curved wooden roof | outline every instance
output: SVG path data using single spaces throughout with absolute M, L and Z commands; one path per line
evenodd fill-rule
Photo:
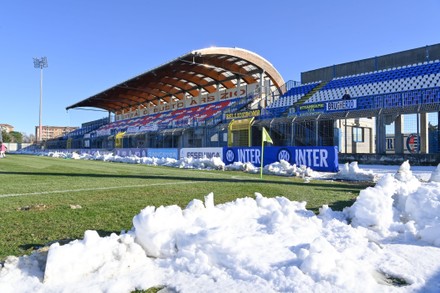
M 246 84 L 259 83 L 262 75 L 264 80 L 271 80 L 271 85 L 280 90 L 285 81 L 278 72 L 267 60 L 252 52 L 237 48 L 213 47 L 190 52 L 163 65 L 130 79 L 91 97 L 67 107 L 66 110 L 83 107 L 100 108 L 111 112 L 115 112 L 125 109 L 142 105 L 167 103 L 224 89 L 229 89 L 237 86 L 237 80 L 242 85 Z

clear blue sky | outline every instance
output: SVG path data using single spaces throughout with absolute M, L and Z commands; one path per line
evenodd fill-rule
M 440 43 L 438 16 L 440 0 L 388 0 L 358 1 L 348 0 L 296 1 L 290 0 L 268 1 L 252 0 L 190 1 L 100 0 L 50 1 L 15 0 L 2 2 L 0 9 L 0 41 L 2 56 L 0 71 L 0 123 L 12 124 L 18 132 L 33 133 L 39 122 L 39 98 L 40 70 L 33 67 L 33 57 L 47 56 L 49 65 L 43 72 L 43 125 L 62 126 L 80 126 L 81 123 L 108 116 L 103 112 L 71 110 L 66 112 L 66 107 L 89 97 L 191 51 L 212 46 L 240 47 L 255 52 L 269 61 L 276 67 L 285 80 L 300 80 L 300 72 L 327 66 Z

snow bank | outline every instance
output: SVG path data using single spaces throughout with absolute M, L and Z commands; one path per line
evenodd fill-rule
M 256 192 L 255 198 L 241 198 L 229 203 L 214 205 L 214 194 L 207 195 L 204 202 L 193 199 L 184 210 L 177 206 L 147 207 L 134 217 L 132 231 L 101 238 L 95 231 L 86 231 L 82 240 L 76 240 L 66 245 L 52 244 L 47 254 L 39 252 L 29 256 L 9 257 L 0 270 L 0 292 L 125 292 L 157 286 L 163 286 L 179 292 L 298 292 L 437 292 L 440 285 L 440 241 L 440 183 L 435 180 L 439 167 L 432 174 L 430 182 L 420 182 L 412 173 L 406 161 L 396 173 L 383 176 L 375 186 L 361 191 L 355 203 L 341 212 L 331 210 L 328 206 L 323 206 L 318 216 L 306 209 L 306 202 L 293 202 L 283 197 L 267 198 Z
M 374 174 L 372 170 L 368 171 L 367 171 L 360 169 L 357 162 L 353 162 L 349 163 L 345 163 L 344 165 L 340 166 L 340 170 L 339 171 L 334 177 L 334 178 L 339 180 L 356 181 L 373 181 L 373 182 L 377 180 L 377 175 Z
M 393 175 L 389 174 L 381 178 L 375 186 L 361 191 L 359 196 L 354 204 L 344 210 L 354 226 L 360 226 L 368 228 L 380 233 L 382 235 L 389 236 L 390 234 L 403 233 L 406 237 L 410 236 L 423 241 L 431 245 L 440 246 L 440 220 L 438 215 L 440 215 L 440 182 L 433 182 L 421 183 L 411 172 L 409 163 L 407 161 L 402 164 L 397 173 Z M 438 173 L 439 167 L 432 174 L 431 178 L 436 177 Z

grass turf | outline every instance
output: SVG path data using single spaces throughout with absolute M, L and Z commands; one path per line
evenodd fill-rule
M 208 193 L 213 192 L 216 205 L 243 197 L 253 197 L 256 191 L 267 197 L 283 196 L 296 201 L 307 201 L 307 208 L 316 212 L 322 205 L 327 204 L 335 210 L 351 205 L 361 189 L 367 187 L 367 183 L 334 182 L 313 180 L 306 184 L 302 178 L 271 176 L 265 175 L 262 181 L 257 174 L 249 174 L 240 172 L 207 171 L 95 161 L 74 160 L 24 155 L 10 155 L 0 161 L 0 261 L 9 255 L 21 255 L 30 253 L 34 249 L 56 241 L 65 241 L 82 238 L 85 230 L 96 230 L 102 236 L 115 232 L 131 229 L 133 216 L 146 206 L 177 205 L 183 208 L 194 198 L 203 199 Z

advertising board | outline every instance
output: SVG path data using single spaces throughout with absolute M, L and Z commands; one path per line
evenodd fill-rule
M 338 149 L 334 146 L 329 147 L 319 146 L 314 147 L 265 147 L 264 152 L 264 158 L 263 163 L 266 165 L 282 160 L 288 161 L 291 165 L 295 164 L 298 166 L 304 165 L 316 171 L 333 172 L 337 172 L 339 168 L 338 161 Z M 225 147 L 223 150 L 223 162 L 227 165 L 237 162 L 245 163 L 249 162 L 258 168 L 261 164 L 261 147 Z
M 210 159 L 214 157 L 218 157 L 222 159 L 223 159 L 223 148 L 219 147 L 218 148 L 212 147 L 210 148 L 184 148 L 180 149 L 180 159 L 187 157 L 191 157 L 195 159 L 201 159 L 206 157 L 206 158 Z

